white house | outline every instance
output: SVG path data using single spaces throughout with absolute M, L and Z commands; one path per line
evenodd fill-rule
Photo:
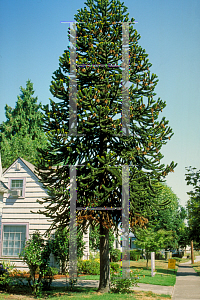
M 31 213 L 31 211 L 36 212 L 41 209 L 41 205 L 37 202 L 37 199 L 41 199 L 47 196 L 47 194 L 35 171 L 35 166 L 29 162 L 19 157 L 6 169 L 2 170 L 1 159 L 0 155 L 0 263 L 3 260 L 9 260 L 10 262 L 15 264 L 16 268 L 21 269 L 25 269 L 27 268 L 19 258 L 18 254 L 22 248 L 24 243 L 35 230 L 39 230 L 43 234 L 49 228 L 51 220 L 44 216 L 45 215 Z M 86 243 L 83 259 L 89 259 L 89 229 L 86 235 L 84 234 L 83 238 Z M 121 238 L 119 235 L 114 242 L 114 248 L 119 248 L 121 251 Z M 134 250 L 134 235 L 130 233 L 130 248 Z M 56 265 L 53 255 L 52 254 L 50 263 L 51 267 Z
M 37 212 L 42 206 L 35 200 L 44 198 L 47 194 L 35 172 L 35 168 L 34 165 L 20 157 L 13 162 L 10 167 L 2 170 L 1 157 L 0 158 L 0 261 L 7 260 L 15 264 L 16 268 L 21 269 L 25 269 L 26 268 L 24 264 L 19 258 L 18 254 L 22 248 L 24 243 L 35 230 L 39 230 L 42 234 L 50 227 L 50 219 L 40 214 L 35 214 L 30 211 Z M 85 242 L 86 242 L 84 255 L 83 259 L 87 259 L 89 256 L 89 233 L 83 237 Z M 52 255 L 50 262 L 51 266 L 55 266 L 55 261 Z

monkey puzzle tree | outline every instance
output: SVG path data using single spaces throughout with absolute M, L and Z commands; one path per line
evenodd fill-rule
M 157 188 L 158 184 L 176 166 L 173 162 L 166 166 L 160 163 L 163 156 L 160 152 L 161 148 L 173 134 L 168 122 L 164 117 L 159 119 L 159 114 L 166 105 L 160 98 L 154 101 L 154 90 L 158 80 L 156 74 L 151 74 L 149 69 L 151 65 L 148 61 L 148 54 L 138 45 L 139 35 L 131 24 L 125 32 L 129 37 L 129 78 L 122 78 L 122 69 L 114 66 L 122 62 L 124 65 L 122 46 L 122 22 L 129 22 L 127 8 L 117 0 L 88 0 L 84 9 L 79 10 L 75 17 L 77 23 L 76 62 L 70 55 L 70 48 L 67 49 L 59 60 L 59 68 L 55 71 L 50 89 L 56 101 L 50 100 L 50 105 L 44 106 L 45 116 L 45 131 L 47 132 L 50 146 L 40 152 L 42 156 L 38 164 L 38 170 L 44 185 L 49 189 L 49 197 L 39 202 L 46 208 L 39 212 L 53 219 L 50 229 L 68 226 L 70 219 L 70 192 L 67 188 L 70 182 L 68 165 L 82 165 L 77 168 L 77 207 L 122 207 L 122 170 L 122 166 L 130 165 L 129 175 L 130 189 L 130 224 L 133 229 L 136 224 L 144 225 L 148 214 L 155 203 L 152 196 Z M 90 224 L 95 225 L 100 223 L 100 276 L 99 291 L 104 292 L 109 291 L 109 228 L 116 228 L 122 219 L 121 210 L 77 210 L 77 221 L 84 229 Z M 77 120 L 74 116 L 74 122 L 77 126 L 77 135 L 70 134 L 70 105 L 69 100 L 71 96 L 70 77 L 70 64 L 77 64 L 75 69 L 77 81 Z M 123 101 L 122 88 L 128 80 L 130 84 L 129 92 L 130 116 L 130 126 L 125 123 L 125 129 L 130 135 L 124 133 L 124 119 L 118 116 L 122 113 Z M 129 187 L 123 193 L 129 195 Z M 69 31 L 69 38 L 73 36 Z M 131 22 L 135 22 L 132 17 Z

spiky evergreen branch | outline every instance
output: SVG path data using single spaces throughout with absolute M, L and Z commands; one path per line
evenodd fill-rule
M 154 90 L 158 80 L 156 75 L 149 72 L 151 65 L 148 60 L 148 55 L 138 44 L 140 36 L 131 24 L 129 31 L 130 38 L 129 42 L 130 64 L 130 81 L 131 85 L 129 89 L 130 105 L 130 129 L 132 136 L 121 136 L 121 119 L 117 116 L 121 114 L 122 104 L 122 97 L 121 84 L 122 72 L 121 68 L 109 67 L 77 66 L 77 126 L 78 134 L 84 133 L 85 136 L 69 137 L 69 88 L 70 52 L 68 48 L 59 60 L 59 68 L 54 74 L 50 89 L 54 97 L 58 98 L 59 102 L 52 101 L 44 109 L 46 114 L 45 125 L 51 146 L 46 151 L 42 151 L 43 159 L 39 162 L 40 173 L 44 185 L 48 186 L 50 197 L 39 202 L 47 205 L 46 211 L 40 212 L 53 219 L 52 227 L 61 224 L 65 227 L 69 221 L 69 198 L 70 192 L 66 189 L 69 184 L 69 168 L 64 165 L 77 164 L 85 166 L 77 168 L 78 204 L 85 207 L 94 206 L 121 206 L 121 195 L 122 175 L 120 166 L 116 169 L 116 165 L 131 164 L 130 171 L 130 201 L 131 223 L 134 227 L 136 215 L 146 215 L 146 211 L 151 212 L 152 196 L 156 190 L 157 182 L 164 180 L 165 176 L 175 168 L 173 161 L 170 165 L 165 166 L 161 163 L 162 155 L 159 149 L 173 136 L 172 129 L 168 126 L 168 122 L 164 117 L 159 119 L 159 115 L 167 104 L 159 98 L 155 100 Z M 77 65 L 84 64 L 118 65 L 122 57 L 122 34 L 121 25 L 116 22 L 129 22 L 127 10 L 119 1 L 91 1 L 87 0 L 86 4 L 90 9 L 81 9 L 75 17 L 76 22 L 82 22 L 77 24 Z M 104 224 L 116 226 L 121 219 L 121 212 L 100 212 L 78 211 L 77 216 L 79 220 L 95 222 L 101 222 L 101 218 L 105 218 Z M 132 17 L 131 22 L 135 22 Z

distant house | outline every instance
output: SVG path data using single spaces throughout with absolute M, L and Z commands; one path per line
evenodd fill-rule
M 114 247 L 115 248 L 122 250 L 122 243 L 121 239 L 122 231 L 120 227 L 121 225 L 120 223 L 118 227 L 119 231 L 119 235 L 117 237 L 117 235 L 115 236 Z M 136 243 L 134 243 L 136 239 L 135 235 L 131 232 L 129 234 L 129 244 L 130 250 L 138 249 L 138 247 L 134 244 Z
M 5 260 L 10 260 L 10 262 L 14 263 L 17 268 L 21 269 L 21 268 L 25 269 L 24 263 L 19 258 L 18 253 L 20 253 L 24 243 L 35 230 L 39 230 L 42 234 L 50 227 L 50 219 L 40 214 L 35 214 L 30 211 L 36 212 L 41 209 L 41 205 L 35 201 L 41 199 L 47 196 L 47 194 L 43 186 L 35 172 L 35 166 L 29 162 L 19 157 L 6 169 L 2 170 L 1 161 L 0 157 L 0 261 Z M 84 256 L 85 260 L 89 255 L 89 234 L 84 235 L 84 241 L 86 242 Z M 50 264 L 51 266 L 55 266 L 55 261 L 52 254 Z

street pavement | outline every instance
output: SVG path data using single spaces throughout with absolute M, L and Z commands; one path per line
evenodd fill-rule
M 176 282 L 172 295 L 172 300 L 200 300 L 200 276 L 196 273 L 191 265 L 191 262 L 186 262 L 188 263 L 183 263 L 179 264 L 179 266 L 176 277 Z M 195 262 L 200 261 L 200 256 L 196 256 Z

